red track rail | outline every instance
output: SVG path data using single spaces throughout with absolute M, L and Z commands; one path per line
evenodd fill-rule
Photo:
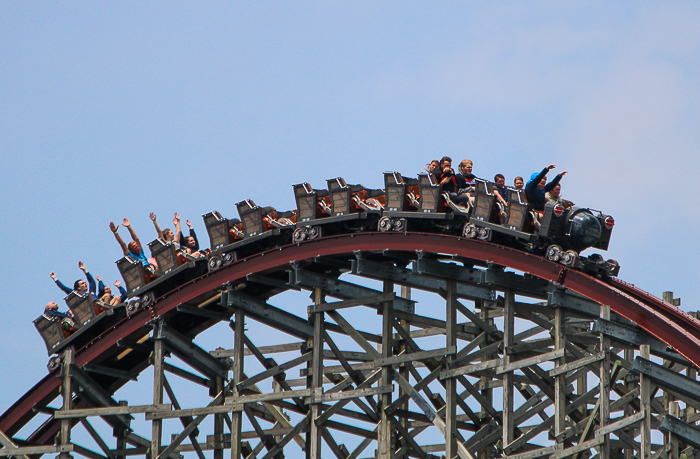
M 613 311 L 635 322 L 644 329 L 664 342 L 700 368 L 700 322 L 677 308 L 629 284 L 616 280 L 606 283 L 579 271 L 567 270 L 560 265 L 534 255 L 510 248 L 480 241 L 445 235 L 418 233 L 364 233 L 334 236 L 287 246 L 257 254 L 194 280 L 159 298 L 153 306 L 157 315 L 163 314 L 198 296 L 217 289 L 224 283 L 244 278 L 248 274 L 261 272 L 302 260 L 322 256 L 338 255 L 355 251 L 417 251 L 454 255 L 493 263 L 531 274 L 545 280 L 563 283 L 566 287 L 599 303 L 609 305 Z M 0 429 L 12 437 L 33 416 L 31 409 L 36 404 L 49 401 L 59 394 L 60 379 L 48 374 L 0 417 Z M 80 366 L 97 359 L 115 347 L 118 340 L 144 327 L 151 319 L 149 311 L 144 310 L 124 320 L 77 351 L 75 362 Z

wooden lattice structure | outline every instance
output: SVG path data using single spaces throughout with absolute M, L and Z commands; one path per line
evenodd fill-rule
M 33 410 L 45 413 L 45 423 L 23 441 L 9 428 L 0 437 L 2 457 L 54 454 L 103 458 L 192 456 L 222 458 L 338 457 L 559 458 L 693 457 L 700 444 L 700 385 L 695 364 L 654 336 L 653 324 L 640 325 L 615 312 L 617 304 L 601 304 L 568 288 L 564 270 L 555 281 L 481 259 L 412 250 L 367 250 L 326 254 L 319 249 L 317 255 L 263 263 L 220 274 L 208 283 L 184 285 L 180 292 L 131 317 L 112 344 L 99 351 L 67 349 L 63 352 L 60 375 L 49 375 L 61 389 L 34 399 Z M 152 403 L 136 404 L 116 401 L 115 392 L 125 385 L 152 395 Z M 198 335 L 224 322 L 231 328 L 217 335 L 217 349 L 206 349 L 196 344 Z M 190 394 L 183 384 L 208 393 L 208 402 L 194 408 L 182 408 Z M 152 383 L 133 382 L 149 367 L 153 375 Z M 302 299 L 305 308 L 287 306 L 290 294 Z M 96 447 L 81 446 L 76 439 L 85 437 Z M 677 303 L 672 294 L 664 294 L 666 304 Z M 617 284 L 631 296 L 633 287 Z M 174 422 L 181 426 L 168 439 Z

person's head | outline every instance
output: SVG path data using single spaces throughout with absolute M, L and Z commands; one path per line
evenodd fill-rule
M 550 194 L 554 197 L 559 197 L 561 192 L 561 186 L 562 185 L 558 184 L 550 191 Z
M 45 307 L 45 311 L 54 311 L 58 310 L 58 304 L 52 301 L 48 303 L 47 303 Z
M 495 183 L 497 187 L 502 188 L 505 186 L 505 179 L 504 175 L 500 174 L 496 174 L 494 178 L 494 183 Z
M 460 162 L 459 168 L 460 170 L 463 174 L 471 174 L 472 172 L 473 167 L 473 163 L 470 159 L 465 159 Z
M 524 181 L 522 177 L 518 176 L 514 179 L 514 187 L 519 190 L 522 190 L 524 186 Z
M 107 303 L 111 301 L 112 297 L 112 293 L 110 287 L 105 287 L 103 295 L 100 298 L 100 300 Z
M 451 167 L 452 160 L 450 157 L 446 156 L 445 156 L 441 159 L 440 163 L 440 167 L 444 169 L 446 167 Z
M 139 254 L 141 251 L 142 250 L 140 245 L 137 242 L 133 241 L 127 245 L 129 251 L 134 254 Z
M 88 286 L 85 280 L 76 280 L 74 284 L 74 290 L 80 292 L 85 292 L 88 290 Z
M 187 236 L 184 241 L 184 245 L 191 248 L 195 247 L 196 243 L 196 241 L 194 237 L 190 236 Z
M 173 240 L 174 240 L 174 235 L 172 230 L 168 228 L 167 228 L 162 231 L 162 232 L 165 242 L 169 242 Z
M 440 162 L 436 159 L 435 159 L 431 161 L 429 167 L 430 172 L 433 172 L 440 168 Z
M 538 189 L 542 190 L 545 188 L 546 182 L 546 177 L 543 177 L 537 185 Z M 533 173 L 530 180 L 532 181 L 536 180 L 539 175 L 539 173 Z

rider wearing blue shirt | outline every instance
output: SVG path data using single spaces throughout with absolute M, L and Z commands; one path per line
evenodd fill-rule
M 93 277 L 88 271 L 81 260 L 78 265 L 79 267 L 84 273 L 87 279 L 87 283 L 83 280 L 76 280 L 72 289 L 63 284 L 56 276 L 54 272 L 49 273 L 51 277 L 59 288 L 67 295 L 74 291 L 81 294 L 89 293 L 93 300 L 97 298 L 95 281 Z
M 546 184 L 546 175 L 548 171 L 555 168 L 555 164 L 552 164 L 543 169 L 540 173 L 533 173 L 530 180 L 525 187 L 525 192 L 528 202 L 532 209 L 540 211 L 544 211 L 544 206 L 546 201 L 545 194 L 553 189 L 558 184 L 561 179 L 568 171 L 565 171 L 559 174 L 550 182 Z

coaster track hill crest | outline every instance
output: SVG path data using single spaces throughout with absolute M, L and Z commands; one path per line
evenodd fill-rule
M 293 451 L 315 458 L 331 454 L 339 458 L 374 457 L 513 457 L 649 457 L 690 457 L 700 445 L 700 383 L 696 382 L 700 355 L 700 324 L 695 315 L 682 312 L 672 295 L 662 300 L 616 278 L 620 264 L 597 253 L 582 256 L 585 249 L 608 250 L 615 219 L 597 210 L 548 201 L 540 215 L 528 207 L 523 191 L 509 188 L 507 205 L 499 209 L 491 182 L 477 179 L 466 207 L 453 202 L 430 173 L 407 179 L 397 172 L 384 172 L 384 190 L 348 184 L 340 177 L 328 180 L 326 190 L 313 189 L 307 182 L 293 186 L 297 209 L 283 212 L 246 200 L 236 203 L 239 218 L 227 219 L 216 211 L 202 215 L 212 247 L 198 258 L 159 238 L 148 245 L 157 263 L 147 266 L 127 256 L 116 262 L 129 294 L 123 303 L 114 307 L 73 291 L 66 299 L 74 321 L 69 331 L 62 320 L 43 315 L 34 321 L 50 356 L 47 375 L 0 417 L 0 456 L 26 457 L 53 454 L 113 459 L 136 455 L 162 459 L 190 453 L 202 459 L 208 450 L 218 459 L 230 448 L 230 457 L 283 457 Z M 148 367 L 154 368 L 153 405 L 133 405 L 113 399 L 115 392 L 133 381 Z M 165 373 L 206 388 L 211 399 L 206 406 L 183 410 Z M 192 340 L 221 321 L 228 323 L 234 334 L 233 349 L 204 350 Z M 307 317 L 270 303 L 278 294 L 304 290 L 312 292 Z M 412 290 L 426 292 L 446 309 L 438 314 L 412 299 Z M 368 332 L 372 318 L 353 323 L 350 312 L 370 307 L 379 333 Z M 139 433 L 131 424 L 137 414 L 152 422 L 150 434 Z M 183 426 L 163 445 L 165 420 L 175 420 Z M 269 336 L 245 333 L 246 318 L 271 331 Z M 289 344 L 255 345 L 273 334 L 287 337 Z M 112 430 L 113 441 L 88 421 L 96 417 Z M 213 433 L 201 439 L 202 420 L 213 416 Z M 92 448 L 71 440 L 80 425 Z M 358 277 L 381 283 L 380 290 L 350 281 Z M 186 370 L 165 362 L 172 355 L 189 366 Z M 44 420 L 31 432 L 23 432 L 39 413 Z M 280 364 L 270 354 L 294 357 Z M 662 432 L 663 444 L 652 432 Z

